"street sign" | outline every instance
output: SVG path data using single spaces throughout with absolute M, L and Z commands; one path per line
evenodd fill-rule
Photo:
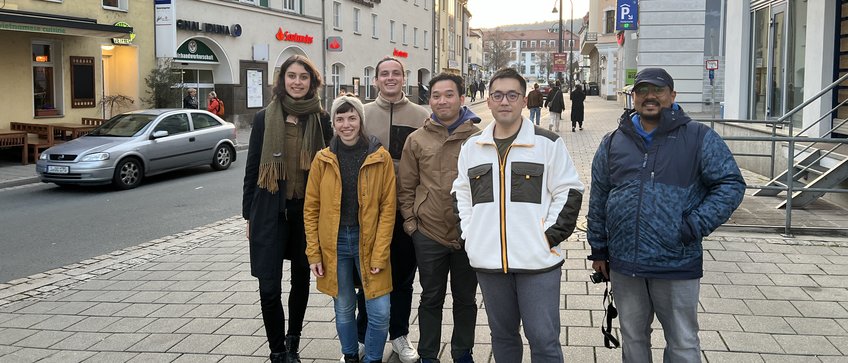
M 616 22 L 615 29 L 616 31 L 629 30 L 636 30 L 638 26 L 638 9 L 637 0 L 617 0 Z
M 553 53 L 553 61 L 552 72 L 567 72 L 567 53 Z
M 719 60 L 706 60 L 705 63 L 705 68 L 708 70 L 715 70 L 719 68 Z

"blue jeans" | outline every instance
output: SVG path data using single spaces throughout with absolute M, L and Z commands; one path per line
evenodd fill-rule
M 334 300 L 334 307 L 336 318 L 336 326 L 343 354 L 352 355 L 358 354 L 357 326 L 355 311 L 357 302 L 354 281 L 355 277 L 351 272 L 360 273 L 359 242 L 359 226 L 340 226 L 337 245 L 338 296 Z M 365 337 L 365 351 L 364 362 L 381 361 L 383 356 L 383 351 L 388 334 L 390 305 L 390 294 L 365 301 L 369 319 Z
M 651 325 L 655 315 L 661 323 L 666 341 L 663 362 L 701 362 L 700 347 L 698 333 L 699 329 L 697 315 L 700 279 L 676 280 L 636 278 L 611 271 L 611 283 L 621 326 L 622 361 L 626 363 L 633 362 L 651 362 Z
M 540 125 L 540 121 L 541 109 L 540 107 L 534 107 L 529 109 L 530 111 L 530 115 L 529 119 L 534 122 L 536 126 Z

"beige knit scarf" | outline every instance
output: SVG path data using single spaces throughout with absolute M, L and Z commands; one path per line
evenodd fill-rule
M 316 96 L 309 99 L 294 100 L 286 96 L 281 99 L 274 98 L 265 111 L 265 128 L 259 168 L 259 174 L 257 183 L 260 188 L 265 189 L 272 193 L 276 193 L 279 189 L 278 181 L 283 178 L 285 167 L 285 153 L 284 149 L 285 131 L 285 115 L 292 115 L 297 116 L 308 115 L 304 132 L 304 137 L 299 158 L 301 170 L 309 170 L 313 158 L 317 152 L 325 147 L 323 132 L 320 120 L 322 110 L 320 97 Z

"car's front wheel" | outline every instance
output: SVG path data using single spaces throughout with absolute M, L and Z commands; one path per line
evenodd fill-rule
M 229 168 L 232 163 L 234 152 L 232 148 L 229 145 L 223 144 L 218 146 L 215 150 L 211 167 L 215 170 L 224 170 Z
M 113 184 L 117 189 L 124 190 L 135 188 L 140 184 L 143 177 L 143 169 L 139 160 L 134 158 L 127 158 L 120 161 L 115 168 L 113 180 Z

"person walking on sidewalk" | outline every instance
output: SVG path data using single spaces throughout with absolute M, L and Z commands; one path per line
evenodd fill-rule
M 559 135 L 535 126 L 530 120 L 522 118 L 521 112 L 525 104 L 526 80 L 512 68 L 498 70 L 490 80 L 488 106 L 496 120 L 479 133 L 469 138 L 462 146 L 458 160 L 458 173 L 452 188 L 460 221 L 460 241 L 467 252 L 471 266 L 475 269 L 485 305 L 491 334 L 491 345 L 495 360 L 499 362 L 522 362 L 523 344 L 519 329 L 522 324 L 530 347 L 532 362 L 562 362 L 560 295 L 563 259 L 559 244 L 571 235 L 575 227 L 584 188 L 578 177 L 577 170 L 563 140 Z
M 392 57 L 386 57 L 377 62 L 375 83 L 379 92 L 375 101 L 364 105 L 366 133 L 377 137 L 390 154 L 395 163 L 395 171 L 407 138 L 410 134 L 423 125 L 428 116 L 426 109 L 409 101 L 403 91 L 405 72 L 403 64 L 397 59 Z M 419 355 L 408 339 L 413 293 L 413 286 L 417 265 L 412 238 L 403 231 L 403 217 L 398 211 L 392 237 L 391 250 L 392 277 L 393 289 L 391 295 L 391 308 L 389 334 L 392 349 L 399 357 L 403 363 L 413 363 L 419 359 Z M 359 294 L 359 330 L 360 342 L 363 341 L 368 319 L 364 298 Z
M 271 354 L 271 362 L 300 362 L 298 351 L 303 322 L 308 300 L 310 280 L 308 263 L 306 259 L 303 211 L 306 183 L 313 156 L 325 146 L 332 134 L 328 115 L 321 109 L 321 100 L 317 93 L 322 77 L 312 62 L 304 56 L 296 55 L 287 59 L 282 65 L 271 103 L 254 117 L 245 170 L 243 192 L 242 215 L 247 221 L 247 234 L 250 244 L 250 256 L 251 274 L 258 279 L 262 315 Z M 291 289 L 288 300 L 289 324 L 287 333 L 281 297 L 282 293 L 281 283 L 284 258 L 291 261 Z
M 548 128 L 551 131 L 560 132 L 560 128 L 561 114 L 565 106 L 562 92 L 560 87 L 561 83 L 557 80 L 549 93 L 549 95 L 544 106 L 549 109 L 551 121 Z
M 528 93 L 526 100 L 527 107 L 530 111 L 529 119 L 534 122 L 536 126 L 540 126 L 540 121 L 541 107 L 543 106 L 544 96 L 539 90 L 539 86 L 536 82 L 533 87 L 534 89 Z
M 637 73 L 633 90 L 634 110 L 626 110 L 619 120 L 618 128 L 603 138 L 594 157 L 588 217 L 588 238 L 594 270 L 602 273 L 610 280 L 620 319 L 622 339 L 622 361 L 627 362 L 651 362 L 651 327 L 655 314 L 662 326 L 666 342 L 663 358 L 664 362 L 701 362 L 697 315 L 700 281 L 703 274 L 703 252 L 702 239 L 727 220 L 742 201 L 746 185 L 730 150 L 718 134 L 707 126 L 691 119 L 675 101 L 674 80 L 663 68 L 647 68 Z
M 304 216 L 307 241 L 306 251 L 312 272 L 317 278 L 317 290 L 333 297 L 336 326 L 345 362 L 359 362 L 356 311 L 357 300 L 355 288 L 354 274 L 359 276 L 366 300 L 366 307 L 369 317 L 365 338 L 365 352 L 363 362 L 381 362 L 389 327 L 390 297 L 392 286 L 390 256 L 390 246 L 396 211 L 396 179 L 392 158 L 375 137 L 369 138 L 364 132 L 363 105 L 356 96 L 347 95 L 335 98 L 331 110 L 331 117 L 336 134 L 325 149 L 321 150 L 313 161 L 307 184 Z
M 398 191 L 399 209 L 404 219 L 403 226 L 405 232 L 413 238 L 419 270 L 420 284 L 422 288 L 420 304 L 418 310 L 420 333 L 418 348 L 422 363 L 437 363 L 441 345 L 442 319 L 449 274 L 453 307 L 453 330 L 451 340 L 451 355 L 454 362 L 473 363 L 472 352 L 474 343 L 477 308 L 476 302 L 477 278 L 469 263 L 467 254 L 460 243 L 456 216 L 452 213 L 453 199 L 450 193 L 451 184 L 457 175 L 457 160 L 461 145 L 469 137 L 480 130 L 474 124 L 480 122 L 480 118 L 464 105 L 463 78 L 443 72 L 430 80 L 430 105 L 433 113 L 423 126 L 409 136 L 405 144 L 398 172 L 399 186 Z
M 470 92 L 471 102 L 475 102 L 478 89 L 477 86 L 477 82 L 475 81 L 471 81 L 469 86 L 470 88 Z
M 485 83 L 481 78 L 478 83 L 478 89 L 480 93 L 480 97 L 481 99 L 485 97 L 485 92 L 486 88 Z
M 579 123 L 579 129 L 583 131 L 584 111 L 584 103 L 586 96 L 582 89 L 581 85 L 578 84 L 570 94 L 571 106 L 571 112 L 572 132 L 575 132 L 575 128 Z

